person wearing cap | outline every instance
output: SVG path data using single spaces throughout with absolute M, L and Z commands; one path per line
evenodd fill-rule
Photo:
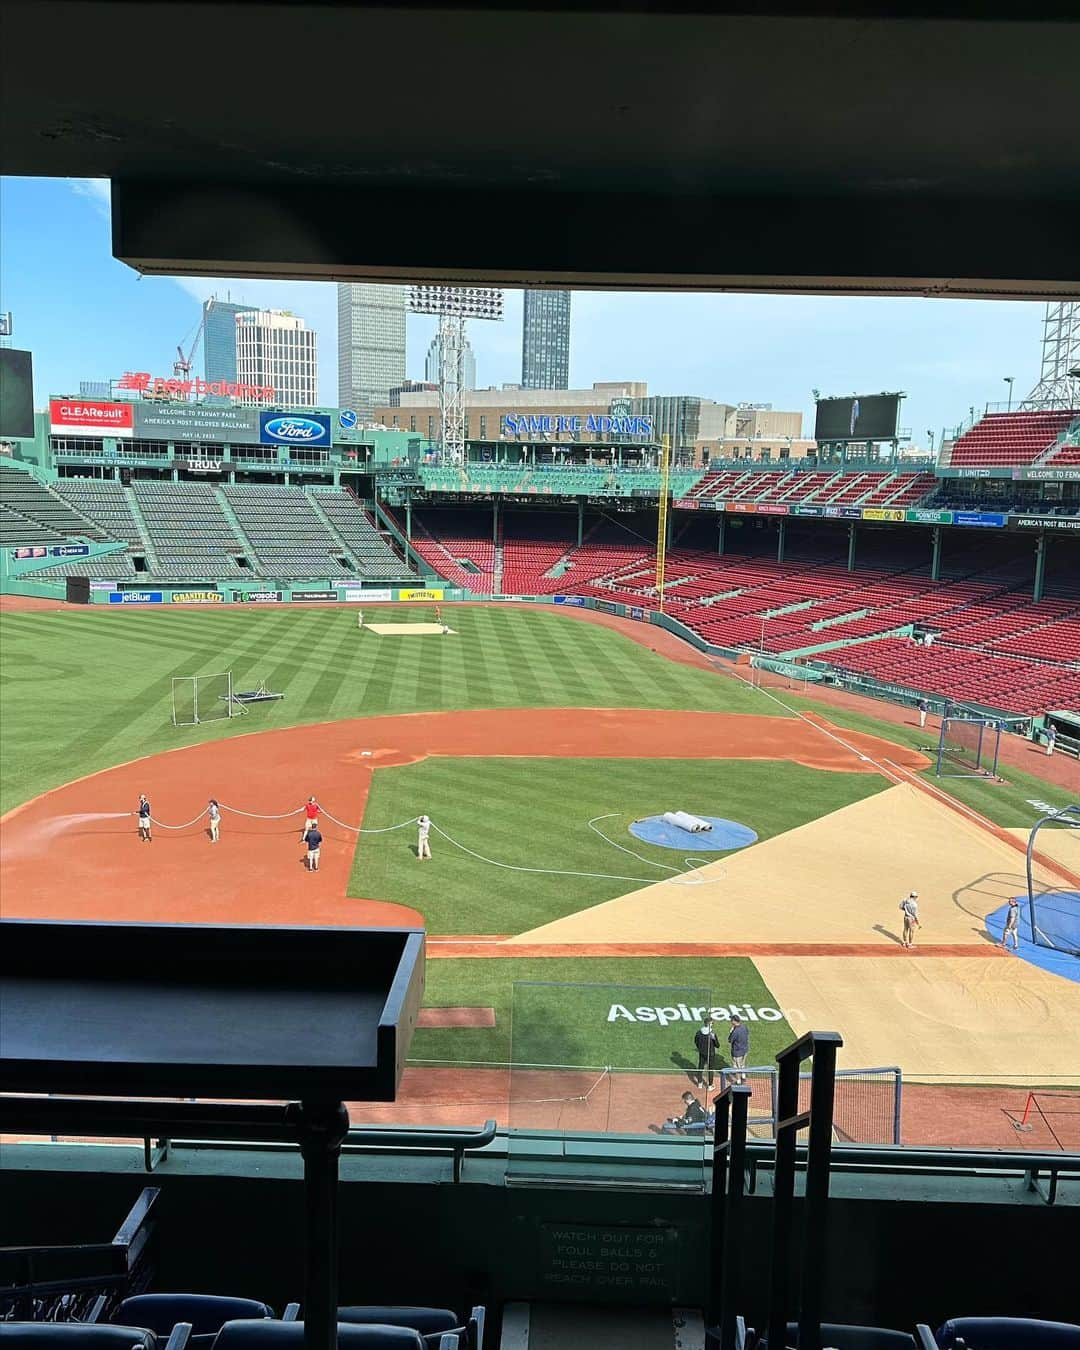
M 1019 932 L 1018 932 L 1020 909 L 1016 896 L 1009 899 L 1002 938 L 1001 945 L 1005 949 L 1011 937 L 1013 949 L 1018 952 L 1019 942 Z
M 736 1083 L 745 1084 L 747 1080 L 745 1071 L 749 1048 L 749 1030 L 737 1014 L 732 1014 L 731 1021 L 731 1027 L 727 1038 L 729 1043 L 732 1060 L 732 1066 L 737 1072 L 732 1075 L 732 1082 Z
M 140 794 L 137 811 L 139 835 L 140 841 L 152 842 L 151 826 L 152 822 L 150 802 L 145 794 Z
M 417 820 L 418 830 L 418 837 L 417 856 L 418 860 L 431 859 L 431 854 L 429 838 L 431 826 L 431 820 L 423 813 Z
M 903 914 L 903 928 L 902 945 L 906 948 L 913 948 L 915 944 L 914 939 L 916 930 L 921 926 L 918 910 L 918 893 L 913 890 L 908 895 L 900 904 L 900 909 Z

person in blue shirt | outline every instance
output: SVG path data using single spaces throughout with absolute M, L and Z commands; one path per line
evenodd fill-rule
M 745 1070 L 749 1047 L 749 1036 L 748 1027 L 743 1023 L 738 1015 L 733 1014 L 731 1019 L 732 1025 L 727 1037 L 731 1052 L 733 1069 L 740 1071 Z M 745 1072 L 738 1072 L 732 1076 L 732 1081 L 745 1084 L 747 1080 Z
M 306 867 L 311 871 L 319 870 L 320 851 L 323 838 L 317 827 L 313 825 L 305 835 L 305 842 L 307 846 Z
M 145 794 L 140 794 L 137 812 L 139 836 L 141 841 L 152 842 L 151 829 L 151 810 L 149 801 Z

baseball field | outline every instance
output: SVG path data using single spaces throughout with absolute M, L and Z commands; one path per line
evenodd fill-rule
M 274 924 L 422 924 L 429 933 L 426 1006 L 398 1103 L 355 1113 L 357 1119 L 478 1123 L 488 1115 L 525 1126 L 646 1131 L 674 1113 L 697 1068 L 693 1034 L 711 1010 L 725 1067 L 733 1014 L 750 1028 L 750 1065 L 768 1065 L 783 1044 L 810 1027 L 843 1033 L 842 1068 L 902 1070 L 903 1141 L 1041 1147 L 1080 1145 L 1080 978 L 1003 950 L 993 936 L 993 914 L 1026 889 L 1023 846 L 1038 817 L 1080 799 L 1080 772 L 1007 737 L 999 782 L 932 776 L 933 728 L 864 700 L 755 688 L 658 628 L 599 615 L 491 603 L 444 607 L 450 633 L 397 606 L 370 610 L 361 629 L 350 607 L 171 607 L 141 611 L 5 606 L 0 616 L 0 894 L 5 917 Z M 228 671 L 235 691 L 261 687 L 283 696 L 234 716 L 178 727 L 172 721 L 173 678 Z M 1080 890 L 1080 831 L 1042 832 L 1034 877 L 1044 893 Z M 320 807 L 320 870 L 307 868 L 301 807 L 313 795 Z M 717 821 L 711 832 L 667 835 L 655 819 L 676 810 Z M 901 946 L 899 901 L 917 889 L 921 923 L 913 950 Z M 140 792 L 152 803 L 152 843 L 140 842 L 134 814 Z M 211 843 L 204 812 L 211 797 L 222 804 L 221 840 Z M 418 858 L 417 816 L 431 817 L 431 859 Z M 1039 1096 L 1031 1131 L 1015 1129 L 1032 1090 Z

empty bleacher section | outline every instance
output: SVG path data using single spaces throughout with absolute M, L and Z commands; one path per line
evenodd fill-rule
M 948 456 L 948 466 L 1010 467 L 1030 465 L 1050 448 L 1075 419 L 1080 418 L 1080 409 L 1023 412 L 989 413 L 955 441 Z
M 490 594 L 493 590 L 495 551 L 490 511 L 455 510 L 451 513 L 440 511 L 414 512 L 412 545 L 418 555 L 440 575 L 455 585 L 467 588 L 478 594 Z
M 412 572 L 382 536 L 358 501 L 345 489 L 326 488 L 310 488 L 312 498 L 357 563 L 362 575 L 376 579 L 410 578 Z
M 268 576 L 284 580 L 317 578 L 342 573 L 356 573 L 360 570 L 343 543 L 320 516 L 302 488 L 285 486 L 235 485 L 222 488 L 221 492 L 251 547 L 259 571 Z
M 843 505 L 906 507 L 918 505 L 938 486 L 933 475 L 916 471 L 874 470 L 852 473 L 829 467 L 821 469 L 799 467 L 776 470 L 715 469 L 710 471 L 686 494 L 688 500 L 712 500 L 770 504 L 838 506 Z
M 0 546 L 39 545 L 61 542 L 64 537 L 52 529 L 30 519 L 4 502 L 0 502 Z
M 144 549 L 144 541 L 132 510 L 130 492 L 118 482 L 92 479 L 63 479 L 57 485 L 57 492 L 76 510 L 99 526 L 110 538 L 125 541 L 135 552 Z
M 163 579 L 202 581 L 250 576 L 250 571 L 242 568 L 236 559 L 246 555 L 246 546 L 233 530 L 211 484 L 140 481 L 133 488 L 138 509 L 146 528 L 155 563 L 155 575 Z
M 0 503 L 7 509 L 4 518 L 8 527 L 21 528 L 20 518 L 39 531 L 52 531 L 51 535 L 42 536 L 39 540 L 11 538 L 11 542 L 30 543 L 73 537 L 95 540 L 107 539 L 107 533 L 61 497 L 27 472 L 6 466 L 0 466 Z M 5 537 L 11 532 L 5 529 Z

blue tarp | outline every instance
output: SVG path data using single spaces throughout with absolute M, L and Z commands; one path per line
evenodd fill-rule
M 1031 917 L 1028 896 L 1019 897 L 1019 957 L 1039 967 L 1080 984 L 1080 956 L 1072 954 L 1080 950 L 1080 891 L 1060 891 L 1035 896 L 1036 925 L 1041 936 L 1038 944 L 1031 941 Z M 1008 907 L 1007 903 L 986 917 L 986 926 L 994 941 L 1001 942 Z
M 705 815 L 699 817 L 711 824 L 712 830 L 694 833 L 665 823 L 660 814 L 632 822 L 629 828 L 631 835 L 644 842 L 681 851 L 721 852 L 745 847 L 757 841 L 758 837 L 755 831 L 736 821 Z

